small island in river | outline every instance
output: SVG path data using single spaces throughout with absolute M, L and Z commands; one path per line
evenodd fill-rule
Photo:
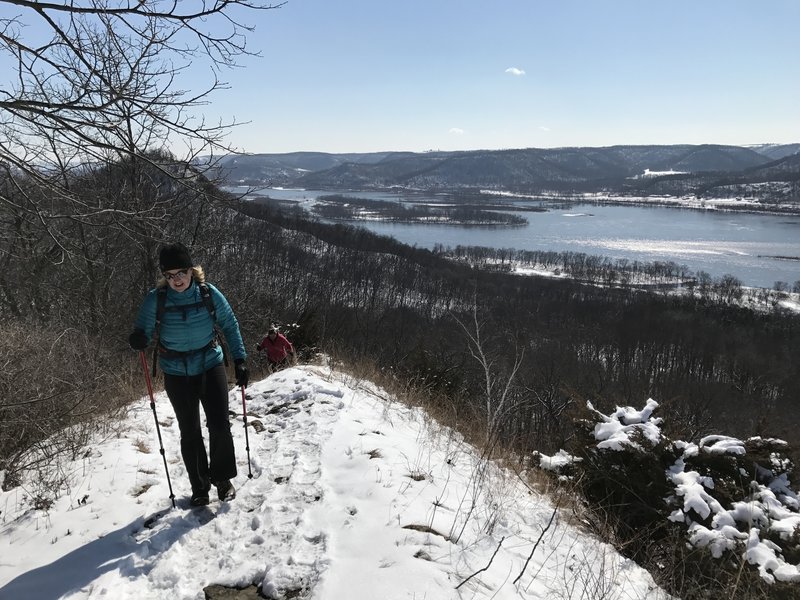
M 523 226 L 527 224 L 527 220 L 519 215 L 509 214 L 509 211 L 521 211 L 519 207 L 508 204 L 493 204 L 441 203 L 433 204 L 411 203 L 399 201 L 374 200 L 335 194 L 320 196 L 310 210 L 322 219 L 344 221 L 376 221 L 413 224 L 424 224 L 429 223 L 465 226 Z M 527 207 L 521 210 L 545 211 L 545 209 Z

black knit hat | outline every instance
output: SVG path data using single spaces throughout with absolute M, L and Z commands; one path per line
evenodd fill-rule
M 175 243 L 163 247 L 160 252 L 159 257 L 159 261 L 161 272 L 176 269 L 191 269 L 194 265 L 188 250 L 182 243 Z

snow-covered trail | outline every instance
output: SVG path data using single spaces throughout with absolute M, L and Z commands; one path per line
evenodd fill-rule
M 325 388 L 300 370 L 282 372 L 247 389 L 251 479 L 247 478 L 248 470 L 240 388 L 231 389 L 229 400 L 239 471 L 236 500 L 220 504 L 212 488 L 212 503 L 209 507 L 191 508 L 187 502 L 190 491 L 185 469 L 179 457 L 180 433 L 165 394 L 156 394 L 157 411 L 177 508 L 172 509 L 149 400 L 131 410 L 132 425 L 121 439 L 110 442 L 113 448 L 97 447 L 85 458 L 87 475 L 81 478 L 71 498 L 62 498 L 58 504 L 68 504 L 63 522 L 58 511 L 46 519 L 31 513 L 6 529 L 18 553 L 31 529 L 52 537 L 52 546 L 76 546 L 55 563 L 27 572 L 0 590 L 0 598 L 196 598 L 207 582 L 242 587 L 269 577 L 263 591 L 312 589 L 325 551 L 325 538 L 306 529 L 308 508 L 323 497 L 319 484 L 321 447 L 341 409 L 343 391 L 335 387 Z M 137 447 L 133 462 L 120 462 L 126 445 Z M 109 519 L 118 528 L 102 526 Z M 138 514 L 126 525 L 126 515 Z M 92 540 L 86 545 L 69 543 Z
M 235 388 L 229 405 L 239 409 L 233 421 L 240 467 L 236 499 L 229 503 L 219 503 L 212 492 L 212 506 L 196 509 L 171 512 L 158 519 L 150 529 L 144 528 L 136 534 L 137 545 L 155 550 L 142 556 L 140 568 L 147 572 L 151 585 L 173 593 L 180 584 L 181 597 L 191 597 L 203 586 L 185 575 L 201 566 L 199 576 L 223 585 L 242 586 L 265 578 L 264 591 L 279 590 L 283 593 L 313 589 L 325 556 L 325 537 L 309 525 L 308 510 L 324 496 L 320 484 L 321 446 L 330 435 L 341 406 L 343 392 L 336 387 L 322 388 L 300 372 L 283 372 L 247 390 L 248 424 L 258 426 L 249 428 L 250 469 L 247 465 L 240 392 Z M 170 539 L 176 520 L 185 521 L 188 528 L 180 543 L 161 548 L 157 540 L 164 531 Z M 174 469 L 178 487 L 187 495 L 185 470 L 180 462 L 180 469 Z M 251 469 L 253 478 L 246 478 Z
M 526 489 L 519 479 L 481 461 L 460 435 L 438 425 L 421 411 L 388 400 L 381 390 L 325 368 L 307 366 L 284 370 L 247 389 L 251 480 L 248 471 L 239 387 L 230 391 L 231 422 L 239 467 L 236 500 L 220 504 L 212 490 L 211 506 L 193 509 L 188 506 L 189 485 L 179 454 L 179 432 L 166 396 L 158 393 L 156 402 L 177 508 L 172 509 L 149 401 L 134 406 L 116 434 L 106 438 L 69 466 L 71 489 L 45 513 L 29 509 L 30 486 L 0 493 L 0 599 L 105 599 L 202 600 L 205 588 L 213 584 L 241 588 L 256 585 L 266 597 L 329 600 L 456 599 L 579 598 L 585 589 L 601 589 L 609 600 L 638 600 L 664 598 L 645 571 L 558 518 L 548 527 L 554 509 L 548 499 Z

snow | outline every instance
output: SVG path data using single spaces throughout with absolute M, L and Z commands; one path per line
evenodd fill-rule
M 798 494 L 791 489 L 785 473 L 774 474 L 761 467 L 760 478 L 772 480 L 766 485 L 754 480 L 750 482 L 751 494 L 727 509 L 714 497 L 715 481 L 709 476 L 687 469 L 687 460 L 702 453 L 717 456 L 740 457 L 746 455 L 746 442 L 724 435 L 708 435 L 697 444 L 680 441 L 670 443 L 682 454 L 667 471 L 666 477 L 674 485 L 675 496 L 667 501 L 679 505 L 668 518 L 673 522 L 687 525 L 689 542 L 696 547 L 707 547 L 714 558 L 720 558 L 728 551 L 735 551 L 744 543 L 743 557 L 750 563 L 757 565 L 761 577 L 768 582 L 778 581 L 800 583 L 800 566 L 787 562 L 794 557 L 784 557 L 782 548 L 768 538 L 773 534 L 786 541 L 796 534 L 800 521 Z M 633 450 L 647 452 L 657 445 L 669 443 L 660 431 L 661 420 L 652 416 L 659 404 L 649 398 L 644 408 L 618 407 L 608 416 L 587 405 L 600 421 L 593 430 L 598 450 L 613 451 Z M 766 440 L 756 437 L 747 441 L 757 447 L 767 441 L 779 448 L 787 445 L 781 440 Z M 779 470 L 783 466 L 773 453 L 772 466 Z M 560 455 L 558 463 L 568 464 L 564 457 Z M 651 448 L 641 446 L 645 439 Z
M 785 309 L 794 312 L 800 313 L 800 294 L 794 293 L 789 295 L 788 299 L 780 300 L 778 304 Z
M 231 390 L 229 399 L 239 468 L 236 500 L 221 504 L 213 495 L 210 507 L 188 507 L 189 484 L 179 454 L 179 432 L 166 395 L 156 394 L 156 408 L 177 508 L 172 508 L 150 402 L 144 398 L 104 437 L 97 438 L 86 454 L 62 466 L 70 485 L 47 511 L 30 508 L 36 480 L 0 494 L 0 598 L 93 600 L 99 598 L 203 599 L 203 588 L 213 584 L 242 588 L 255 584 L 268 597 L 358 600 L 421 598 L 525 599 L 588 597 L 598 588 L 606 591 L 604 598 L 619 600 L 653 600 L 667 598 L 647 572 L 574 525 L 515 473 L 486 461 L 459 434 L 437 424 L 420 409 L 405 407 L 372 385 L 320 366 L 302 366 L 279 372 L 247 389 L 249 460 L 246 452 L 240 387 Z M 754 561 L 774 560 L 775 554 L 756 539 L 749 550 Z
M 687 174 L 687 172 L 683 171 L 668 170 L 664 171 L 652 171 L 649 169 L 645 169 L 643 173 L 635 178 L 642 177 L 656 177 L 661 176 L 672 175 Z
M 540 464 L 539 463 L 540 468 L 551 471 L 558 471 L 580 460 L 577 458 L 572 456 L 563 450 L 559 450 L 554 456 L 538 455 Z
M 548 269 L 540 268 L 527 268 L 514 265 L 512 266 L 513 272 L 522 275 L 556 278 L 563 278 L 561 279 L 569 278 L 568 274 Z
M 651 418 L 652 412 L 659 406 L 653 399 L 649 399 L 644 409 L 639 411 L 629 407 L 618 407 L 616 411 L 608 416 L 594 411 L 602 421 L 596 425 L 594 434 L 597 440 L 599 449 L 606 449 L 621 450 L 627 447 L 641 448 L 640 444 L 635 439 L 634 433 L 642 435 L 654 445 L 659 441 L 661 435 L 659 426 L 662 420 L 658 418 Z M 589 410 L 594 410 L 590 403 Z

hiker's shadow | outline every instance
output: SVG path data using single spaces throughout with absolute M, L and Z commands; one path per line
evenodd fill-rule
M 31 570 L 21 574 L 0 588 L 0 599 L 48 600 L 79 591 L 89 585 L 107 572 L 118 571 L 121 578 L 134 579 L 147 575 L 157 564 L 158 556 L 191 530 L 204 525 L 216 515 L 207 507 L 184 512 L 180 508 L 171 510 L 167 509 L 138 519 L 74 550 L 51 563 Z

